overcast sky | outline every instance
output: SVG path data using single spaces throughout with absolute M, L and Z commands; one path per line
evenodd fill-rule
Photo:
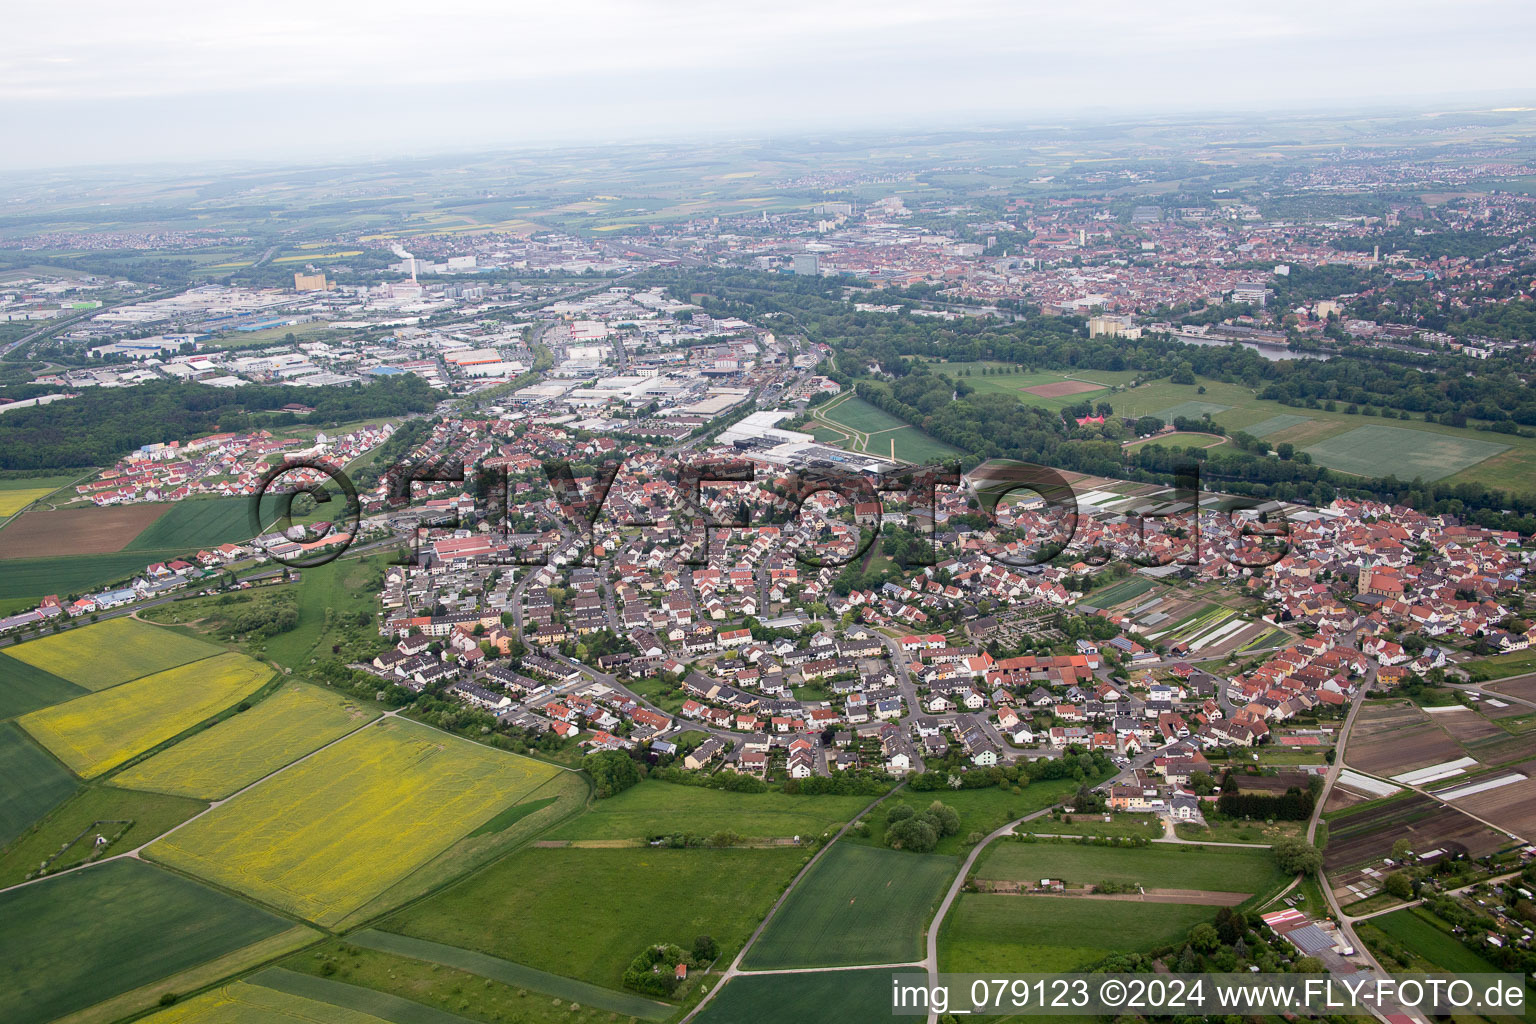
M 232 158 L 326 159 L 496 148 L 522 143 L 589 142 L 726 133 L 740 137 L 839 128 L 921 127 L 1076 115 L 1394 105 L 1422 107 L 1474 97 L 1516 104 L 1536 96 L 1531 56 L 1536 37 L 1536 2 L 1521 0 L 1331 0 L 1171 2 L 1164 0 L 767 0 L 552 0 L 546 4 L 511 0 L 268 0 L 259 4 L 225 4 L 203 0 L 86 0 L 66 5 L 10 4 L 0 62 L 0 168 Z

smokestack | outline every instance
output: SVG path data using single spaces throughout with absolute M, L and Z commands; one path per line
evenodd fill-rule
M 894 437 L 890 438 L 891 454 L 891 462 L 896 460 L 894 448 Z

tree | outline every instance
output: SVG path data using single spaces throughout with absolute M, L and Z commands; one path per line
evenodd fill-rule
M 1294 962 L 1294 969 L 1297 973 L 1318 974 L 1325 973 L 1326 969 L 1323 963 L 1319 958 L 1312 956 L 1303 956 Z
M 1272 848 L 1279 868 L 1288 873 L 1316 874 L 1322 865 L 1322 852 L 1303 839 L 1295 837 L 1285 837 L 1278 840 Z
M 641 781 L 639 766 L 628 755 L 620 751 L 599 751 L 587 755 L 583 760 L 583 768 L 593 779 L 596 786 L 596 794 L 599 799 L 611 797 Z
M 916 813 L 914 809 L 909 805 L 902 803 L 896 803 L 891 806 L 887 812 L 886 818 L 888 825 L 914 817 Z
M 1192 927 L 1188 934 L 1190 945 L 1197 950 L 1204 953 L 1210 953 L 1216 950 L 1221 944 L 1217 930 L 1213 925 L 1203 922 Z
M 1388 894 L 1399 899 L 1408 899 L 1412 897 L 1413 887 L 1412 880 L 1408 873 L 1403 871 L 1396 871 L 1391 873 L 1386 877 L 1383 887 Z
M 1394 841 L 1391 850 L 1391 858 L 1394 862 L 1401 863 L 1407 859 L 1412 847 L 1411 841 L 1404 837 Z
M 1201 771 L 1191 772 L 1188 780 L 1190 788 L 1196 795 L 1207 795 L 1215 791 L 1215 780 L 1209 773 Z
M 696 964 L 702 966 L 714 960 L 719 954 L 719 945 L 710 935 L 702 934 L 695 938 L 693 945 L 693 958 Z
M 887 843 L 893 848 L 919 853 L 931 852 L 937 844 L 939 837 L 938 832 L 926 818 L 913 816 L 899 821 L 889 827 L 886 833 Z

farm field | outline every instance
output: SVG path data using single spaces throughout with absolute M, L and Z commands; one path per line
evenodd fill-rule
M 890 1005 L 891 970 L 865 970 L 785 975 L 737 976 L 708 1004 L 696 1019 L 701 1024 L 801 1024 L 812 1021 L 835 1021 L 841 1024 L 883 1024 L 892 1020 Z
M 1155 589 L 1157 584 L 1150 580 L 1133 578 L 1114 583 L 1090 595 L 1086 600 L 1096 607 L 1107 608 L 1130 601 Z
M 75 791 L 76 784 L 67 771 L 42 749 L 26 737 L 14 724 L 0 724 L 0 779 L 8 780 L 0 791 L 0 849 L 5 846 Z
M 286 930 L 291 924 L 279 917 L 142 862 L 123 859 L 0 894 L 0 962 L 5 962 L 8 985 L 0 986 L 0 1019 L 18 1022 L 51 1020 Z
M 0 788 L 0 849 L 75 792 L 75 780 L 51 757 L 13 725 L 0 725 L 0 778 L 6 778 L 5 788 Z
M 1420 794 L 1409 794 L 1350 806 L 1341 811 L 1326 813 L 1330 837 L 1325 852 L 1325 867 L 1331 872 L 1367 864 L 1389 855 L 1392 844 L 1399 838 L 1408 838 L 1415 849 L 1427 850 L 1442 847 L 1449 842 L 1462 844 L 1472 858 L 1485 856 L 1511 844 L 1510 840 L 1463 814 Z
M 956 858 L 838 843 L 830 849 L 791 894 L 749 953 L 743 966 L 755 970 L 816 966 L 841 966 L 903 962 L 919 959 L 922 934 L 959 866 Z
M 33 710 L 83 695 L 89 691 L 43 670 L 11 657 L 0 651 L 0 720 L 21 715 Z
M 1109 882 L 1160 888 L 1254 894 L 1265 890 L 1284 879 L 1268 849 L 1163 845 L 1135 848 L 1043 842 L 1035 843 L 1001 840 L 992 844 L 981 856 L 972 871 L 978 878 L 1030 882 L 1045 878 L 1064 881 L 1068 886 L 1086 886 Z M 1040 824 L 1040 831 L 1049 831 L 1047 824 Z
M 506 806 L 530 794 L 560 769 L 479 745 L 404 719 L 391 718 L 368 727 L 250 790 L 151 847 L 152 858 L 244 893 L 323 925 L 334 924 L 432 858 Z
M 34 501 L 51 493 L 55 488 L 44 487 L 24 488 L 6 488 L 0 487 L 0 518 L 6 518 L 16 514 Z
M 249 540 L 252 535 L 249 522 L 249 501 L 245 497 L 188 499 L 168 505 L 155 505 L 164 512 L 134 537 L 124 550 L 143 551 L 176 549 L 192 553 L 199 549 Z
M 132 791 L 107 785 L 92 785 L 64 800 L 0 850 L 0 887 L 21 882 L 52 857 L 51 870 L 66 868 L 90 855 L 92 838 L 101 833 L 118 834 L 118 838 L 101 852 L 108 857 L 147 842 L 205 809 L 205 803 L 180 797 Z
M 145 1024 L 290 1024 L 312 1024 L 321 1020 L 337 1024 L 387 1024 L 385 1018 L 242 981 L 236 981 L 159 1011 L 145 1019 Z
M 1536 776 L 1536 766 L 1524 765 L 1511 770 L 1490 773 L 1483 779 L 1504 783 L 1496 787 L 1462 795 L 1463 790 L 1457 788 L 1436 790 L 1437 796 L 1450 802 L 1456 807 L 1517 835 L 1528 836 L 1536 833 Z
M 377 925 L 380 929 L 479 952 L 555 974 L 617 989 L 628 964 L 647 945 L 665 941 L 689 947 L 698 934 L 709 934 L 719 942 L 725 960 L 739 948 L 803 862 L 806 852 L 798 849 L 610 849 L 530 847 L 518 851 Z
M 966 893 L 957 899 L 944 923 L 939 942 L 939 970 L 950 972 L 1062 972 L 1086 967 L 1116 952 L 1144 952 L 1182 939 L 1193 925 L 1214 919 L 1215 908 L 1200 905 L 1064 898 L 1043 896 Z
M 1464 756 L 1462 747 L 1434 723 L 1433 717 L 1407 701 L 1371 702 L 1361 709 L 1349 747 L 1348 763 L 1370 774 L 1388 778 L 1415 770 L 1456 760 Z
M 164 505 L 136 504 L 101 508 L 33 509 L 7 523 L 0 533 L 0 560 L 108 553 L 120 552 L 165 511 Z
M 552 831 L 547 839 L 603 839 L 648 838 L 680 832 L 707 835 L 724 829 L 751 839 L 816 835 L 856 816 L 873 798 L 850 796 L 793 796 L 778 792 L 746 794 L 646 780 L 613 797 L 596 802 L 589 812 Z
M 192 638 L 126 617 L 120 617 L 45 637 L 7 649 L 6 655 L 90 690 L 99 690 L 147 675 L 220 654 L 222 649 Z
M 377 708 L 362 708 L 354 701 L 330 691 L 299 683 L 285 683 L 282 688 L 254 706 L 133 766 L 115 778 L 117 785 L 210 800 L 223 798 L 379 716 Z
M 228 653 L 154 674 L 31 713 L 19 719 L 20 725 L 83 778 L 93 778 L 172 738 L 252 694 L 273 675 L 271 668 L 242 654 Z
M 175 552 L 124 552 L 90 555 L 59 555 L 47 557 L 26 557 L 28 547 L 20 545 L 14 558 L 5 558 L 4 571 L 0 573 L 0 600 L 25 601 L 24 607 L 30 607 L 44 595 L 78 593 L 95 590 L 112 583 L 125 580 L 141 572 L 150 562 L 179 553 Z M 0 549 L 5 545 L 5 537 L 12 527 L 8 526 L 0 532 Z

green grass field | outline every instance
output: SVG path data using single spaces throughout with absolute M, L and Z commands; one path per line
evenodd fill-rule
M 1206 906 L 1018 895 L 962 894 L 952 907 L 941 931 L 939 946 L 939 970 L 949 972 L 1037 972 L 1048 973 L 1072 971 L 1095 963 L 1114 952 L 1143 952 L 1178 941 L 1196 924 L 1213 920 L 1216 908 Z
M 222 798 L 357 728 L 379 715 L 377 707 L 364 708 L 344 696 L 302 683 L 285 683 L 280 689 L 250 709 L 225 720 L 124 771 L 113 781 L 125 787 L 212 800 Z
M 149 852 L 154 859 L 244 893 L 321 924 L 333 925 L 427 862 L 508 805 L 530 794 L 560 771 L 546 764 L 489 748 L 404 719 L 390 717 L 356 733 L 267 780 L 154 845 Z
M 178 549 L 188 553 L 226 543 L 239 543 L 250 539 L 252 535 L 249 523 L 249 501 L 245 497 L 189 499 L 169 505 L 167 511 L 142 531 L 126 546 L 125 551 L 143 551 Z
M 845 796 L 792 796 L 779 792 L 746 794 L 646 780 L 616 796 L 596 802 L 589 812 L 552 831 L 548 839 L 599 839 L 650 838 L 679 832 L 707 835 L 724 829 L 752 838 L 813 836 L 854 818 L 872 798 Z
M 347 935 L 346 944 L 373 951 L 452 968 L 514 987 L 526 988 L 592 1009 L 650 1020 L 664 1020 L 674 1012 L 670 1005 L 628 992 L 618 992 L 490 956 L 486 954 L 394 933 L 366 929 Z
M 673 942 L 688 948 L 698 934 L 709 934 L 719 942 L 726 960 L 739 948 L 803 862 L 805 851 L 794 849 L 523 848 L 379 924 L 378 928 L 475 951 L 556 974 L 617 990 L 625 968 L 644 947 L 659 942 Z
M 251 984 L 322 1004 L 323 1010 L 315 1024 L 330 1024 L 333 1019 L 347 1020 L 337 1012 L 363 1013 L 392 1024 L 466 1024 L 475 1019 L 419 1002 L 380 991 L 327 978 L 303 974 L 275 965 L 259 972 L 248 979 Z M 469 1000 L 463 997 L 461 987 L 451 1001 L 466 1008 Z M 541 1023 L 549 1018 L 535 1017 Z M 462 984 L 462 978 L 450 981 Z
M 839 1024 L 888 1024 L 893 1020 L 916 1020 L 921 1018 L 893 1018 L 891 1010 L 891 970 L 868 970 L 813 974 L 738 976 L 727 984 L 696 1019 L 701 1024 L 798 1024 L 835 1021 Z
M 0 720 L 25 714 L 31 711 L 83 695 L 89 691 L 43 670 L 0 653 Z
M 1254 437 L 1263 438 L 1312 421 L 1309 416 L 1286 413 L 1282 413 L 1248 426 L 1244 431 Z
M 1373 918 L 1368 923 L 1419 957 L 1441 969 L 1458 974 L 1469 973 L 1498 973 L 1499 969 L 1468 948 L 1439 925 L 1434 915 L 1419 908 L 1410 908 Z
M 1315 462 L 1332 469 L 1357 475 L 1378 476 L 1389 472 L 1407 480 L 1420 478 L 1427 482 L 1444 479 L 1509 449 L 1511 445 L 1473 438 L 1429 435 L 1424 431 L 1372 423 L 1325 440 L 1305 449 Z
M 0 1019 L 13 1022 L 48 1021 L 286 930 L 290 923 L 247 904 L 144 863 L 124 859 L 0 894 L 0 961 L 6 965 L 7 984 L 0 987 Z
M 932 437 L 921 430 L 865 401 L 850 394 L 833 400 L 813 411 L 819 419 L 812 422 L 813 435 L 819 440 L 846 448 L 851 451 L 864 451 L 876 456 L 891 457 L 893 441 L 895 458 L 916 464 L 959 454 L 958 450 Z
M 1187 400 L 1151 413 L 1171 425 L 1176 418 L 1199 419 L 1208 414 L 1214 417 L 1218 414 L 1227 411 L 1231 407 L 1217 403 L 1195 400 Z
M 0 792 L 0 849 L 9 843 L 75 791 L 76 783 L 67 771 L 42 748 L 29 739 L 14 724 L 0 724 L 0 778 L 8 780 Z
M 810 874 L 796 887 L 747 956 L 744 966 L 756 970 L 814 966 L 841 966 L 903 962 L 920 958 L 923 932 L 959 866 L 955 858 L 836 843 L 822 858 Z
M 300 619 L 296 628 L 273 637 L 262 645 L 262 656 L 296 669 L 304 668 L 324 641 L 326 656 L 331 656 L 330 644 L 341 643 L 343 657 L 355 657 L 377 651 L 378 637 L 376 626 L 378 582 L 393 554 L 377 554 L 361 559 L 345 558 L 302 571 L 302 579 L 296 588 Z
M 1421 437 L 1392 438 L 1390 450 L 1373 448 L 1368 435 L 1340 443 L 1338 459 L 1367 459 L 1365 470 L 1314 457 L 1314 461 L 1348 472 L 1391 473 L 1409 481 L 1422 469 L 1425 480 L 1448 479 L 1452 482 L 1480 482 L 1495 488 L 1536 480 L 1536 440 L 1423 422 L 1422 418 L 1384 421 L 1344 412 L 1344 402 L 1331 412 L 1322 408 L 1302 409 L 1258 398 L 1250 388 L 1199 376 L 1196 385 L 1175 385 L 1165 378 L 1116 392 L 1097 392 L 1067 399 L 1064 404 L 1084 398 L 1111 402 L 1118 416 L 1161 415 L 1174 412 L 1198 417 L 1199 408 L 1221 406 L 1225 411 L 1213 412 L 1214 420 L 1229 431 L 1257 432 L 1273 446 L 1285 441 L 1304 451 L 1365 427 L 1379 426 Z M 1459 465 L 1444 477 L 1431 477 L 1432 466 L 1422 465 L 1416 454 L 1421 450 L 1433 451 L 1437 440 L 1448 438 L 1471 442 L 1467 447 L 1453 446 L 1434 457 L 1445 466 Z M 1020 401 L 1060 409 L 1063 399 L 1045 399 L 1020 391 Z M 1211 449 L 1212 458 L 1220 458 L 1224 446 Z M 1382 454 L 1391 454 L 1389 460 L 1375 461 Z M 1198 394 L 1197 386 L 1204 386 L 1206 394 Z M 969 378 L 970 384 L 988 378 Z
M 1149 888 L 1194 889 L 1222 892 L 1260 893 L 1283 878 L 1268 849 L 1158 845 L 1136 848 L 1096 846 L 1067 843 L 997 841 L 983 853 L 972 871 L 983 879 L 1031 881 L 1049 877 L 1076 886 L 1110 882 L 1141 885 Z M 1038 831 L 1049 832 L 1048 824 L 1040 823 Z
M 86 843 L 102 831 L 111 832 L 121 826 L 97 823 L 132 822 L 123 835 L 103 851 L 105 855 L 114 855 L 147 842 L 205 809 L 205 803 L 180 797 L 131 791 L 108 785 L 93 785 L 85 788 L 62 802 L 0 850 L 0 887 L 21 882 L 46 859 L 60 853 L 62 848 L 83 836 Z M 82 858 L 90 848 L 84 847 L 76 857 L 74 848 L 51 867 L 56 869 Z
M 1507 678 L 1536 671 L 1536 651 L 1528 649 L 1465 662 L 1461 667 L 1468 672 L 1470 679 L 1474 682 L 1482 682 Z
M 994 787 L 933 792 L 900 791 L 884 802 L 865 819 L 871 830 L 867 837 L 850 835 L 840 842 L 884 848 L 884 835 L 887 813 L 896 802 L 905 803 L 920 812 L 937 800 L 955 809 L 961 818 L 959 831 L 954 835 L 941 838 L 934 852 L 945 855 L 956 855 L 965 851 L 967 838 L 973 833 L 988 834 L 1008 822 L 1055 803 L 1076 792 L 1077 784 L 1071 780 L 1054 780 L 1025 786 L 1019 795 Z
M 119 617 L 35 640 L 6 650 L 9 656 L 90 690 L 101 690 L 127 681 L 223 653 L 222 649 L 192 638 L 126 617 Z

